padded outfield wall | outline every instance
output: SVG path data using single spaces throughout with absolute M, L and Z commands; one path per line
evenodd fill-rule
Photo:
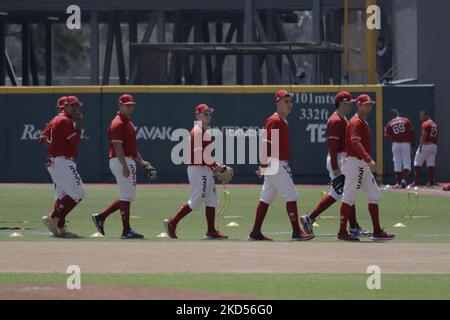
M 403 86 L 399 87 L 363 86 L 229 86 L 119 86 L 91 87 L 0 87 L 0 106 L 2 113 L 0 120 L 0 182 L 51 182 L 44 165 L 47 153 L 38 143 L 39 136 L 46 123 L 56 112 L 55 102 L 59 96 L 73 94 L 78 96 L 84 104 L 82 111 L 85 120 L 83 138 L 79 146 L 78 169 L 84 182 L 114 182 L 108 164 L 108 149 L 107 128 L 117 109 L 117 97 L 124 92 L 133 94 L 137 103 L 133 120 L 137 130 L 138 146 L 143 157 L 151 162 L 158 170 L 160 183 L 187 183 L 186 166 L 172 164 L 171 151 L 178 141 L 170 141 L 173 130 L 180 128 L 191 129 L 194 120 L 193 111 L 196 104 L 205 103 L 215 108 L 212 126 L 224 130 L 258 130 L 262 128 L 265 119 L 275 111 L 273 96 L 278 89 L 285 88 L 295 93 L 292 113 L 288 116 L 292 153 L 291 165 L 296 183 L 328 183 L 328 176 L 325 168 L 326 152 L 326 121 L 334 110 L 334 96 L 338 90 L 348 90 L 355 96 L 361 93 L 367 93 L 378 102 L 369 120 L 373 134 L 372 152 L 378 164 L 378 171 L 388 183 L 392 180 L 391 144 L 383 140 L 383 127 L 388 119 L 388 110 L 394 107 L 413 119 L 415 127 L 419 127 L 418 114 L 421 109 L 428 109 L 433 115 L 433 86 Z M 257 167 L 253 164 L 234 165 L 237 183 L 257 183 L 261 181 L 253 174 Z M 140 170 L 138 180 L 144 182 L 143 174 Z M 416 130 L 416 138 L 420 133 Z

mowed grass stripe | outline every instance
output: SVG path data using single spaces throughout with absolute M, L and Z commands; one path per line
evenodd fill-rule
M 435 275 L 381 274 L 381 290 L 369 290 L 366 285 L 367 280 L 370 274 L 258 274 L 254 275 L 244 274 L 198 274 L 179 273 L 175 274 L 137 274 L 133 275 L 123 274 L 82 274 L 81 284 L 139 286 L 158 288 L 170 288 L 189 291 L 219 293 L 259 298 L 276 299 L 450 299 L 450 278 L 450 274 Z M 0 274 L 0 285 L 27 284 L 58 284 L 65 285 L 68 275 L 58 273 L 56 274 Z

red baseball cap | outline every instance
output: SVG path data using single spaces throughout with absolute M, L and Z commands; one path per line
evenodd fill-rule
M 371 100 L 370 96 L 366 94 L 361 94 L 356 98 L 356 102 L 363 105 L 366 104 L 375 104 L 376 102 Z
M 78 104 L 79 106 L 83 106 L 83 103 L 75 96 L 68 96 L 66 99 L 66 104 Z
M 60 97 L 57 101 L 57 107 L 59 108 L 63 108 L 67 102 L 67 96 L 64 96 Z
M 210 113 L 214 112 L 214 109 L 209 107 L 208 105 L 204 104 L 200 104 L 196 106 L 195 110 L 195 114 L 199 114 L 205 112 L 212 112 Z
M 342 92 L 338 92 L 335 97 L 335 106 L 336 108 L 339 106 L 340 102 L 347 102 L 354 103 L 356 100 L 352 98 L 352 96 L 349 92 L 345 91 L 340 91 Z
M 294 95 L 290 93 L 287 90 L 283 89 L 278 91 L 277 91 L 275 95 L 275 101 L 278 102 L 283 98 L 286 96 L 288 96 L 292 97 Z
M 122 104 L 131 105 L 135 105 L 134 99 L 132 95 L 128 94 L 124 94 L 119 97 L 119 103 Z

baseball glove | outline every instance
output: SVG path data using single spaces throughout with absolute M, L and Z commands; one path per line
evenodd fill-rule
M 345 176 L 342 174 L 340 174 L 331 181 L 331 182 L 332 187 L 338 195 L 342 195 L 343 193 L 344 186 L 345 182 Z
M 143 167 L 145 172 L 145 176 L 149 179 L 150 182 L 154 182 L 156 180 L 157 176 L 157 171 L 149 162 L 145 161 L 143 161 Z
M 225 168 L 219 168 L 215 171 L 215 175 L 220 183 L 226 184 L 230 182 L 232 180 L 234 173 L 233 169 L 231 167 L 227 166 L 223 167 Z

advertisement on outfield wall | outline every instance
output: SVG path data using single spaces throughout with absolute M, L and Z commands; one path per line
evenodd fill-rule
M 0 160 L 5 172 L 0 173 L 0 180 L 6 182 L 50 182 L 50 178 L 44 166 L 47 156 L 46 151 L 38 144 L 40 133 L 44 126 L 56 113 L 56 101 L 59 96 L 70 94 L 76 94 L 85 105 L 80 109 L 84 116 L 84 129 L 77 160 L 78 170 L 84 182 L 114 182 L 109 168 L 107 127 L 117 113 L 117 100 L 121 93 L 127 92 L 133 95 L 137 103 L 132 120 L 135 126 L 138 146 L 143 158 L 151 162 L 158 170 L 160 182 L 175 183 L 187 183 L 186 165 L 174 163 L 171 157 L 172 150 L 180 141 L 173 136 L 175 130 L 180 129 L 191 130 L 195 120 L 194 109 L 197 104 L 204 103 L 215 109 L 210 127 L 218 130 L 231 139 L 224 146 L 223 153 L 225 157 L 224 161 L 235 169 L 235 183 L 260 183 L 259 179 L 254 173 L 257 168 L 259 145 L 251 136 L 260 135 L 266 119 L 275 112 L 274 92 L 279 88 L 256 87 L 250 92 L 239 87 L 232 87 L 228 92 L 225 86 L 217 90 L 197 88 L 190 92 L 185 88 L 182 93 L 175 87 L 160 92 L 156 89 L 147 90 L 143 87 L 129 87 L 123 90 L 118 87 L 103 89 L 99 87 L 83 93 L 81 88 L 76 89 L 82 93 L 72 92 L 66 87 L 57 92 L 25 93 L 19 92 L 9 93 L 0 96 L 0 102 L 7 111 L 4 123 L 0 122 L 0 132 L 4 132 Z M 287 119 L 290 128 L 291 166 L 295 183 L 328 183 L 328 173 L 325 167 L 327 150 L 326 127 L 327 119 L 334 111 L 334 98 L 338 87 L 294 87 L 289 89 L 293 94 L 293 109 Z M 376 158 L 380 156 L 376 136 L 380 134 L 377 124 L 377 110 L 382 104 L 377 104 L 368 120 L 372 133 L 372 155 Z M 368 93 L 374 101 L 380 99 L 375 87 L 363 91 L 361 87 L 347 88 L 355 97 L 361 93 Z M 245 136 L 244 156 L 237 140 Z M 145 182 L 142 170 L 138 170 L 138 181 Z

